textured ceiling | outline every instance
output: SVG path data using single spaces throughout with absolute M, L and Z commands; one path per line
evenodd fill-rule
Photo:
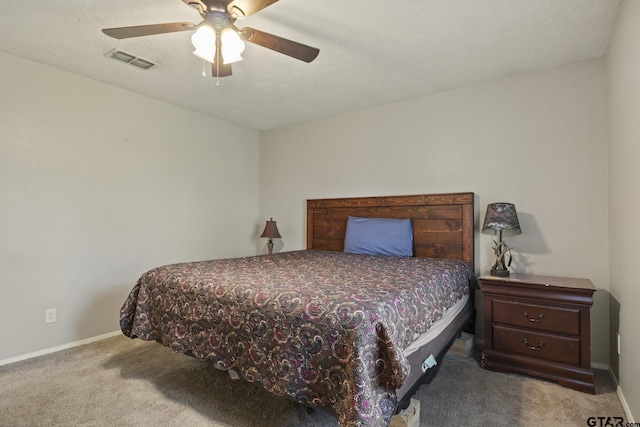
M 98 1 L 76 0 L 15 0 L 3 2 L 0 17 L 0 50 L 259 130 L 267 129 L 411 98 L 483 81 L 605 55 L 620 0 L 406 0 L 394 2 L 378 0 L 282 0 L 235 24 L 240 28 L 249 26 L 319 48 L 321 53 L 314 62 L 308 64 L 248 43 L 242 61 L 233 65 L 233 76 L 220 79 L 218 88 L 215 79 L 201 77 L 203 62 L 192 54 L 191 31 L 121 40 L 112 39 L 101 32 L 102 28 L 183 21 L 200 23 L 200 15 L 180 0 L 120 0 Z M 146 71 L 102 56 L 115 47 L 161 64 L 156 68 Z

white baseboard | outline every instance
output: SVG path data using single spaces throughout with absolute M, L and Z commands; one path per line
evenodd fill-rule
M 6 365 L 40 356 L 60 351 L 101 340 L 115 336 L 116 336 L 122 333 L 121 331 L 117 331 L 105 334 L 74 342 L 38 351 L 7 359 L 3 360 L 0 360 L 0 366 Z
M 630 424 L 635 425 L 636 423 L 632 413 L 631 412 L 627 402 L 622 391 L 621 387 L 618 385 L 617 390 L 617 394 L 622 405 L 625 413 L 627 423 Z

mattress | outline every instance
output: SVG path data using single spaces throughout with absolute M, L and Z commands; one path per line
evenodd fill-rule
M 397 395 L 398 401 L 402 400 L 410 396 L 418 385 L 423 375 L 430 369 L 436 369 L 432 362 L 457 336 L 462 329 L 468 324 L 473 309 L 469 295 L 466 295 L 448 309 L 440 319 L 426 332 L 422 334 L 412 343 L 404 349 L 403 354 L 408 361 L 410 366 L 410 371 L 402 387 L 397 390 Z M 423 367 L 428 360 L 426 364 L 427 369 L 424 371 Z

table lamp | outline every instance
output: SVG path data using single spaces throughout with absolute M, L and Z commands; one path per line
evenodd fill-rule
M 263 238 L 269 238 L 268 245 L 268 250 L 269 254 L 272 254 L 273 248 L 273 238 L 282 238 L 277 228 L 276 221 L 275 222 L 272 217 L 271 219 L 266 221 L 265 229 L 260 237 Z
M 491 275 L 501 277 L 509 277 L 509 272 L 508 268 L 512 262 L 511 252 L 511 248 L 507 246 L 506 242 L 502 240 L 502 236 L 522 234 L 514 203 L 508 203 L 500 202 L 498 203 L 492 203 L 488 205 L 482 230 L 483 233 L 488 234 L 495 232 L 497 239 L 494 243 L 493 249 L 496 257 L 496 261 L 491 269 Z

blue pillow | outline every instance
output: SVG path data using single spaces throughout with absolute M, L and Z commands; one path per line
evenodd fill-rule
M 344 253 L 378 255 L 405 257 L 411 257 L 413 253 L 413 234 L 412 223 L 410 219 L 368 218 L 352 217 L 348 216 L 344 247 Z

